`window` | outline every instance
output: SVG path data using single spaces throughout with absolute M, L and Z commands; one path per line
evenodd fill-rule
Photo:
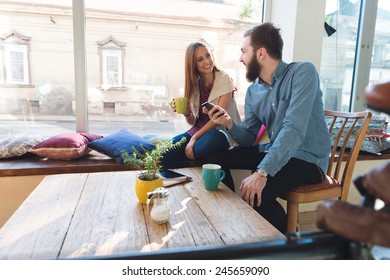
M 12 84 L 23 85 L 29 85 L 29 73 L 28 50 L 28 43 L 30 38 L 22 35 L 14 31 L 11 31 L 3 36 L 2 38 L 4 46 L 5 70 L 5 84 L 14 85 Z
M 388 31 L 388 28 L 390 20 L 390 5 L 389 1 L 383 0 L 378 0 L 378 5 L 376 26 L 375 31 L 374 37 L 372 59 L 370 73 L 369 83 L 371 84 L 385 79 L 389 79 L 390 75 L 390 35 Z
M 6 78 L 8 84 L 28 84 L 28 77 L 27 64 L 28 66 L 27 57 L 27 46 L 25 45 L 5 44 L 6 62 L 6 72 L 7 80 Z
M 322 55 L 320 70 L 321 89 L 324 95 L 324 104 L 326 109 L 341 111 L 349 111 L 352 88 L 352 83 L 353 71 L 355 63 L 357 35 L 358 33 L 360 9 L 360 0 L 345 1 L 333 0 L 326 0 L 326 9 L 325 22 L 336 31 L 334 33 L 324 31 Z
M 112 87 L 117 87 L 121 86 L 122 75 L 121 66 L 121 52 L 116 50 L 103 50 L 103 87 L 106 85 Z
M 123 81 L 123 54 L 126 44 L 118 41 L 111 37 L 106 40 L 101 42 L 98 42 L 100 55 L 101 55 L 101 73 L 102 79 L 101 84 L 101 88 L 105 90 L 112 88 L 118 88 L 122 87 Z
M 0 4 L 0 9 L 7 12 L 0 26 L 0 128 L 1 136 L 25 132 L 49 136 L 78 129 L 106 135 L 127 127 L 140 135 L 155 134 L 170 136 L 184 132 L 188 127 L 183 117 L 172 112 L 168 105 L 173 97 L 183 96 L 184 78 L 184 60 L 185 50 L 189 43 L 204 38 L 214 49 L 217 63 L 232 76 L 238 89 L 235 97 L 242 113 L 245 94 L 248 84 L 245 77 L 245 68 L 239 61 L 240 52 L 239 48 L 244 30 L 262 21 L 263 0 L 160 0 L 157 5 L 155 0 L 135 1 L 112 0 L 108 1 L 33 0 L 29 1 L 9 1 Z M 81 69 L 79 61 L 85 61 L 86 76 L 75 74 L 74 68 Z M 85 46 L 85 59 L 77 56 L 81 46 Z M 17 27 L 17 32 L 8 30 L 11 25 Z M 80 17 L 85 14 L 85 19 Z

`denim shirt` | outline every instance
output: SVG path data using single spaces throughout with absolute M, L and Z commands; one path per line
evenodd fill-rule
M 318 75 L 314 65 L 308 62 L 300 62 L 288 64 L 281 60 L 273 76 L 271 85 L 267 85 L 263 80 L 257 79 L 247 90 L 245 101 L 245 118 L 241 125 L 234 123 L 229 132 L 234 139 L 239 145 L 246 146 L 253 145 L 262 123 L 266 126 L 270 142 L 259 145 L 259 152 L 268 152 L 257 168 L 264 168 L 272 177 L 293 157 L 317 164 L 325 173 L 327 168 L 331 146 L 331 142 L 325 119 L 324 110 Z

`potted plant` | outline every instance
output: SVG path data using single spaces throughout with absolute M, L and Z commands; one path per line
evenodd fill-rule
M 187 140 L 184 136 L 179 142 L 173 143 L 172 139 L 168 141 L 161 141 L 156 144 L 154 149 L 150 150 L 145 149 L 142 144 L 138 150 L 136 147 L 132 146 L 132 153 L 122 152 L 122 156 L 124 163 L 133 166 L 140 170 L 140 173 L 136 180 L 136 194 L 138 198 L 141 203 L 146 204 L 147 198 L 147 193 L 153 191 L 157 188 L 163 187 L 163 183 L 162 179 L 159 175 L 159 170 L 163 167 L 160 161 L 164 153 L 168 152 L 170 150 L 175 149 L 180 146 Z

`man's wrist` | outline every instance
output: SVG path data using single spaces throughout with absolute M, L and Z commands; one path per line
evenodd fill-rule
M 257 170 L 257 173 L 262 177 L 268 178 L 266 177 L 268 177 L 268 173 L 265 169 L 261 168 Z

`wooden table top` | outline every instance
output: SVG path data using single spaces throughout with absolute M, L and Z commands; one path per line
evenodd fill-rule
M 201 168 L 180 168 L 180 172 L 192 177 L 193 181 L 169 188 L 169 200 L 171 215 L 168 223 L 160 225 L 153 222 L 146 210 L 146 206 L 139 203 L 135 194 L 135 181 L 138 171 L 130 171 L 50 175 L 45 178 L 0 230 L 0 259 L 41 259 L 74 258 L 89 256 L 104 256 L 129 252 L 145 252 L 173 248 L 244 243 L 284 239 L 284 236 L 255 211 L 238 196 L 221 183 L 217 191 L 210 192 L 205 190 L 201 177 Z

